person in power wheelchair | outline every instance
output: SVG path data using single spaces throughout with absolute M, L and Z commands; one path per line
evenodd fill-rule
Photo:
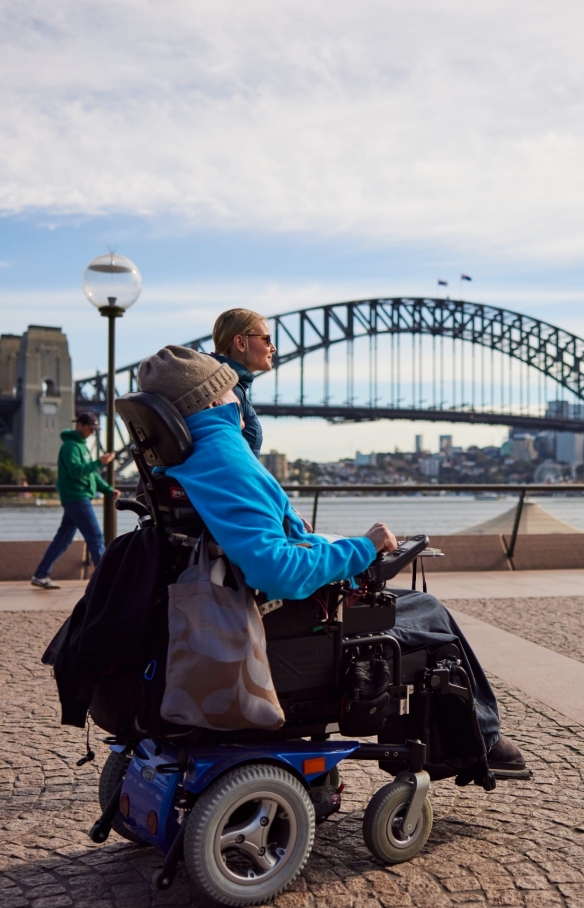
M 233 390 L 239 376 L 227 366 L 188 348 L 168 346 L 141 363 L 138 376 L 140 389 L 168 399 L 184 418 L 194 444 L 194 451 L 184 462 L 167 470 L 167 475 L 178 481 L 202 520 L 227 557 L 243 571 L 248 586 L 264 592 L 268 600 L 306 600 L 326 585 L 362 574 L 380 552 L 391 552 L 398 546 L 395 538 L 385 525 L 377 524 L 361 537 L 343 538 L 331 542 L 318 534 L 306 533 L 303 523 L 276 480 L 253 455 L 241 432 L 241 416 Z M 460 649 L 462 665 L 471 681 L 478 721 L 488 755 L 488 767 L 511 777 L 526 773 L 524 757 L 514 743 L 501 734 L 495 695 L 474 653 L 447 609 L 430 594 L 395 588 L 396 608 L 392 633 L 404 647 L 415 648 L 431 644 L 456 645 Z M 285 625 L 288 617 L 278 609 L 265 620 L 267 637 L 278 636 L 278 625 Z M 292 633 L 297 635 L 302 624 L 302 610 L 291 619 Z
M 263 590 L 265 602 L 259 597 L 270 672 L 285 721 L 276 728 L 219 726 L 162 722 L 160 688 L 169 677 L 160 645 L 169 613 L 161 597 L 156 647 L 141 650 L 138 674 L 141 701 L 122 724 L 99 705 L 123 700 L 128 677 L 105 661 L 102 671 L 79 675 L 85 704 L 69 724 L 82 725 L 91 686 L 90 716 L 109 733 L 111 751 L 99 777 L 101 814 L 89 833 L 94 842 L 104 842 L 112 828 L 129 840 L 155 846 L 166 854 L 152 881 L 155 889 L 168 889 L 182 856 L 197 893 L 233 907 L 264 903 L 284 890 L 299 875 L 312 849 L 316 825 L 339 810 L 342 791 L 337 766 L 344 759 L 372 760 L 395 778 L 376 792 L 363 814 L 363 839 L 374 857 L 389 864 L 410 860 L 424 847 L 432 827 L 432 806 L 427 796 L 431 779 L 456 776 L 457 785 L 478 784 L 491 791 L 497 778 L 529 778 L 521 753 L 500 732 L 495 697 L 474 654 L 444 606 L 424 593 L 387 589 L 386 582 L 429 543 L 425 535 L 399 544 L 385 525 L 377 524 L 361 537 L 332 540 L 307 531 L 278 483 L 261 465 L 242 436 L 240 410 L 233 391 L 238 376 L 228 365 L 186 348 L 168 346 L 140 364 L 140 391 L 125 395 L 115 403 L 133 442 L 133 455 L 145 488 L 146 502 L 117 502 L 140 515 L 140 531 L 114 541 L 88 588 L 88 616 L 100 618 L 102 587 L 109 588 L 108 560 L 115 574 L 116 551 L 141 552 L 152 538 L 184 566 L 189 549 L 208 534 L 252 590 Z M 76 606 L 68 639 L 84 634 L 83 601 Z M 132 598 L 132 586 L 122 588 L 114 604 L 125 610 L 125 590 Z M 58 683 L 63 691 L 66 679 L 51 654 Z M 65 625 L 45 655 L 58 652 Z M 167 582 L 180 586 L 176 567 L 166 573 Z M 138 605 L 144 613 L 148 592 L 141 585 Z M 151 569 L 137 564 L 138 574 Z

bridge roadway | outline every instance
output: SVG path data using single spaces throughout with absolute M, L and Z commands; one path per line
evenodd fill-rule
M 431 578 L 433 592 L 448 600 L 492 674 L 504 728 L 523 748 L 535 776 L 527 783 L 500 782 L 490 795 L 473 786 L 459 790 L 450 779 L 432 784 L 434 827 L 424 851 L 412 862 L 387 868 L 372 859 L 361 838 L 361 813 L 373 792 L 389 780 L 375 765 L 349 762 L 341 768 L 345 788 L 341 812 L 318 828 L 313 854 L 293 888 L 276 899 L 273 908 L 475 908 L 492 905 L 522 908 L 584 908 L 584 728 L 573 714 L 584 671 L 584 598 L 580 594 L 584 572 L 549 571 L 518 575 L 441 575 Z M 11 908 L 197 908 L 182 864 L 169 894 L 151 893 L 148 879 L 160 862 L 159 854 L 112 836 L 103 847 L 92 844 L 86 834 L 97 813 L 97 778 L 108 751 L 97 729 L 90 732 L 96 760 L 76 769 L 75 762 L 85 751 L 85 731 L 59 726 L 59 707 L 49 670 L 40 664 L 40 655 L 82 589 L 72 581 L 71 588 L 52 592 L 34 590 L 28 585 L 0 584 L 0 674 L 3 684 L 3 715 L 0 721 L 0 770 L 2 809 L 0 824 L 0 906 Z M 567 680 L 575 688 L 562 696 Z M 516 674 L 512 681 L 507 677 L 512 666 Z M 560 699 L 550 706 L 551 695 Z M 501 659 L 501 640 L 506 648 Z
M 546 416 L 533 416 L 522 414 L 490 412 L 467 409 L 462 410 L 450 409 L 400 407 L 376 407 L 366 406 L 299 403 L 267 403 L 253 400 L 253 407 L 259 415 L 275 417 L 320 418 L 333 422 L 354 422 L 386 420 L 400 420 L 452 423 L 465 423 L 506 426 L 541 431 L 550 431 L 584 433 L 584 420 Z M 105 399 L 92 399 L 76 396 L 76 413 L 91 409 L 98 414 L 105 414 Z
M 468 410 L 403 408 L 313 404 L 262 403 L 253 401 L 253 407 L 259 415 L 278 417 L 284 416 L 301 418 L 310 417 L 319 417 L 331 421 L 349 421 L 354 422 L 383 420 L 381 419 L 462 423 L 514 426 L 519 428 L 578 433 L 584 432 L 584 420 L 553 417 L 536 417 L 523 414 L 510 414 Z

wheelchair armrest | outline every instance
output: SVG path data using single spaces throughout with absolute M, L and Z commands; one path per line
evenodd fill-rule
M 115 503 L 115 508 L 119 511 L 132 511 L 140 517 L 150 516 L 150 512 L 146 505 L 133 499 L 126 499 L 118 498 Z

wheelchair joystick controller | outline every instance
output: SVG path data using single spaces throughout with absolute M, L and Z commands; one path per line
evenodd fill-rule
M 380 552 L 372 563 L 357 579 L 367 584 L 368 588 L 374 591 L 382 590 L 388 580 L 392 579 L 419 556 L 429 545 L 429 537 L 424 534 L 419 534 L 397 544 L 398 548 L 392 552 Z

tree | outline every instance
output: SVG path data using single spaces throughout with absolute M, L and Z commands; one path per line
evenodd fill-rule
M 26 467 L 19 466 L 14 460 L 8 450 L 0 444 L 0 483 L 5 484 L 11 484 L 52 485 L 56 484 L 57 472 L 51 468 L 38 466 Z
M 0 483 L 6 484 L 15 483 L 18 472 L 18 468 L 16 464 L 7 449 L 0 444 Z

